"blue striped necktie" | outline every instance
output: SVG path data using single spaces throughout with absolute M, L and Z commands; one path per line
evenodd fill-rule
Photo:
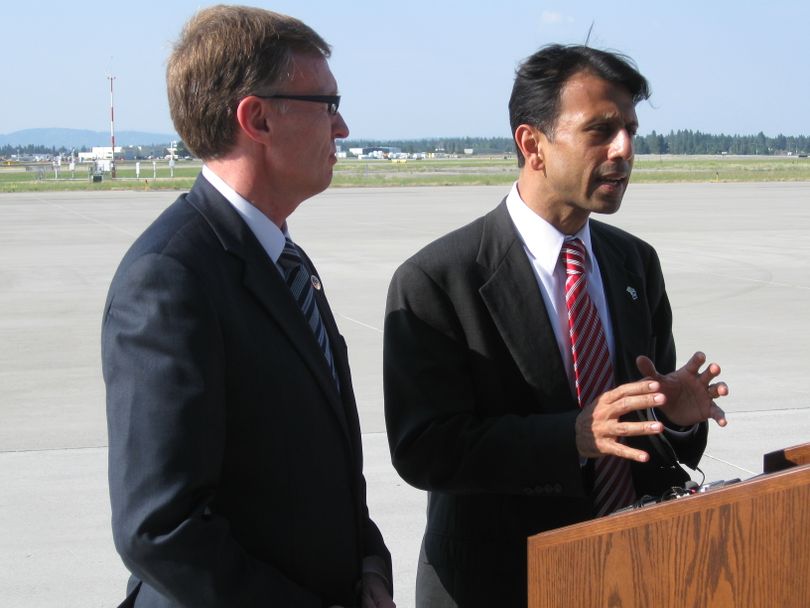
M 285 246 L 281 255 L 278 260 L 278 265 L 282 268 L 285 280 L 295 300 L 299 306 L 325 357 L 335 383 L 339 390 L 340 386 L 327 332 L 321 318 L 315 297 L 313 286 L 316 277 L 309 272 L 297 248 L 289 237 L 285 237 Z

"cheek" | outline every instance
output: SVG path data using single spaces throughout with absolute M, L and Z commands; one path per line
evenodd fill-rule
M 550 179 L 554 180 L 558 187 L 568 190 L 579 189 L 583 183 L 588 181 L 588 176 L 589 172 L 585 167 L 582 159 L 575 156 L 569 156 L 565 157 L 558 157 L 548 166 L 548 175 Z

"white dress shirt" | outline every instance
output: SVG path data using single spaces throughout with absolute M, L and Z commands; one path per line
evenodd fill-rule
M 564 263 L 559 257 L 566 236 L 530 209 L 521 199 L 516 182 L 506 199 L 507 209 L 522 242 L 524 250 L 531 264 L 540 289 L 566 370 L 572 395 L 576 395 L 575 378 L 565 295 L 566 273 Z M 597 260 L 593 253 L 588 220 L 574 236 L 582 241 L 587 252 L 585 271 L 588 293 L 596 308 L 602 323 L 612 362 L 615 369 L 614 338 L 607 302 Z
M 576 388 L 565 295 L 566 274 L 564 264 L 560 257 L 562 246 L 567 237 L 530 209 L 521 199 L 516 182 L 506 198 L 507 209 L 522 242 L 524 250 L 531 264 L 541 292 L 567 373 L 572 396 L 576 398 Z M 584 244 L 588 257 L 585 271 L 588 293 L 596 308 L 603 327 L 611 358 L 611 362 L 615 370 L 615 347 L 613 329 L 597 259 L 593 252 L 588 220 L 585 224 L 573 237 L 579 238 Z M 665 432 L 677 436 L 684 436 L 697 431 L 698 424 L 684 429 L 673 429 L 665 426 Z M 651 408 L 655 419 L 655 408 Z
M 290 236 L 285 222 L 283 230 L 279 227 L 256 207 L 240 195 L 212 170 L 206 165 L 202 165 L 202 176 L 221 194 L 225 197 L 248 226 L 270 258 L 278 268 L 278 260 L 285 246 L 285 238 Z

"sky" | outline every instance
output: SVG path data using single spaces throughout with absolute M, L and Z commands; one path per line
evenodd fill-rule
M 591 30 L 589 45 L 628 54 L 651 83 L 654 96 L 637 107 L 641 134 L 686 129 L 716 134 L 810 135 L 810 3 L 806 0 L 681 0 L 677 2 L 636 1 L 450 0 L 281 0 L 273 2 L 243 2 L 299 17 L 332 44 L 331 67 L 342 93 L 341 112 L 351 131 L 350 138 L 383 140 L 443 137 L 510 137 L 507 106 L 515 70 L 519 61 L 547 43 L 583 43 Z M 114 76 L 115 131 L 174 132 L 165 95 L 165 61 L 186 19 L 209 3 L 189 0 L 80 3 L 46 0 L 31 3 L 15 0 L 5 3 L 0 18 L 4 78 L 0 87 L 0 135 L 30 128 L 70 128 L 110 131 L 110 76 Z

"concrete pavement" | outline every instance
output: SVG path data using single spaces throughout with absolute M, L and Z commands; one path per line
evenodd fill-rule
M 99 352 L 101 310 L 112 273 L 130 242 L 177 194 L 136 192 L 0 194 L 0 493 L 0 605 L 9 608 L 114 606 L 122 599 L 126 573 L 112 546 L 106 488 L 106 434 Z M 760 474 L 764 452 L 810 441 L 810 387 L 805 379 L 810 357 L 810 183 L 771 183 L 767 184 L 631 185 L 621 212 L 607 220 L 650 240 L 660 254 L 673 307 L 680 364 L 697 348 L 721 364 L 733 394 L 722 402 L 731 423 L 723 430 L 713 425 L 702 467 L 708 481 Z M 389 464 L 382 409 L 381 356 L 384 303 L 388 281 L 396 266 L 428 241 L 488 211 L 507 193 L 504 187 L 333 189 L 304 204 L 291 219 L 291 232 L 317 263 L 337 319 L 348 342 L 362 424 L 370 507 L 393 552 L 398 606 L 412 607 L 416 554 L 424 521 L 425 495 L 402 482 Z

